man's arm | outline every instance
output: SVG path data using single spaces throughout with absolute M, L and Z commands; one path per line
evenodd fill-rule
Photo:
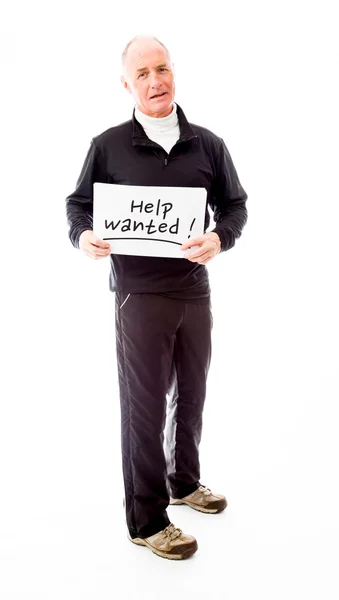
M 219 156 L 217 160 L 216 176 L 213 183 L 210 204 L 214 214 L 215 228 L 210 230 L 218 234 L 221 242 L 221 251 L 227 250 L 233 247 L 237 238 L 241 236 L 242 230 L 247 220 L 247 210 L 246 205 L 247 195 L 240 182 L 230 154 L 222 138 L 220 138 Z
M 73 245 L 79 249 L 79 239 L 82 232 L 86 230 L 92 230 L 93 226 L 93 183 L 97 181 L 102 182 L 107 182 L 102 166 L 102 159 L 101 154 L 95 143 L 93 138 L 77 182 L 75 191 L 66 198 L 66 212 L 69 229 L 68 234 Z

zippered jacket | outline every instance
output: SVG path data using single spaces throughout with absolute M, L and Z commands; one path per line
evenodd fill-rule
M 74 192 L 66 198 L 66 212 L 69 229 L 68 234 L 73 245 L 79 249 L 79 237 L 84 230 L 93 229 L 93 182 L 143 186 L 204 187 L 207 191 L 204 233 L 208 229 L 210 222 L 209 206 L 216 224 L 213 230 L 221 239 L 221 253 L 233 247 L 247 220 L 246 193 L 241 185 L 229 152 L 222 138 L 203 127 L 188 122 L 182 108 L 177 103 L 177 111 L 180 133 L 179 139 L 168 154 L 163 147 L 148 138 L 143 128 L 137 120 L 133 109 L 132 119 L 110 128 L 92 139 Z M 111 254 L 109 287 L 112 292 L 145 293 L 159 293 L 171 297 L 193 301 L 208 297 L 210 293 L 208 274 L 206 266 L 191 262 L 187 259 Z

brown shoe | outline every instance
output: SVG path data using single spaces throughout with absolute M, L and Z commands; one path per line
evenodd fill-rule
M 183 533 L 181 529 L 177 528 L 171 522 L 166 528 L 153 535 L 146 538 L 131 538 L 129 534 L 128 535 L 129 540 L 138 545 L 148 546 L 152 551 L 152 552 L 163 558 L 173 559 L 177 560 L 189 558 L 191 556 L 197 551 L 198 547 L 196 539 L 192 536 Z
M 173 505 L 187 504 L 187 505 L 196 510 L 207 513 L 218 513 L 225 509 L 227 505 L 227 502 L 225 496 L 218 494 L 212 493 L 210 489 L 200 484 L 200 487 L 192 493 L 188 495 L 181 499 L 176 499 L 170 498 L 170 504 Z

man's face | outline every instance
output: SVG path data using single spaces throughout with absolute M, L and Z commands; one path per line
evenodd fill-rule
M 132 95 L 138 109 L 145 114 L 152 117 L 164 117 L 172 113 L 175 89 L 174 75 L 170 59 L 166 51 L 159 43 L 154 40 L 144 41 L 145 40 L 132 43 L 128 50 L 125 62 L 125 70 L 121 80 L 124 86 Z

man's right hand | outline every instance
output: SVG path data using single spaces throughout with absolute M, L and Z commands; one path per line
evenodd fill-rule
M 81 233 L 79 240 L 79 249 L 93 259 L 97 259 L 109 256 L 111 252 L 109 243 L 99 238 L 94 234 L 92 230 L 86 230 Z

